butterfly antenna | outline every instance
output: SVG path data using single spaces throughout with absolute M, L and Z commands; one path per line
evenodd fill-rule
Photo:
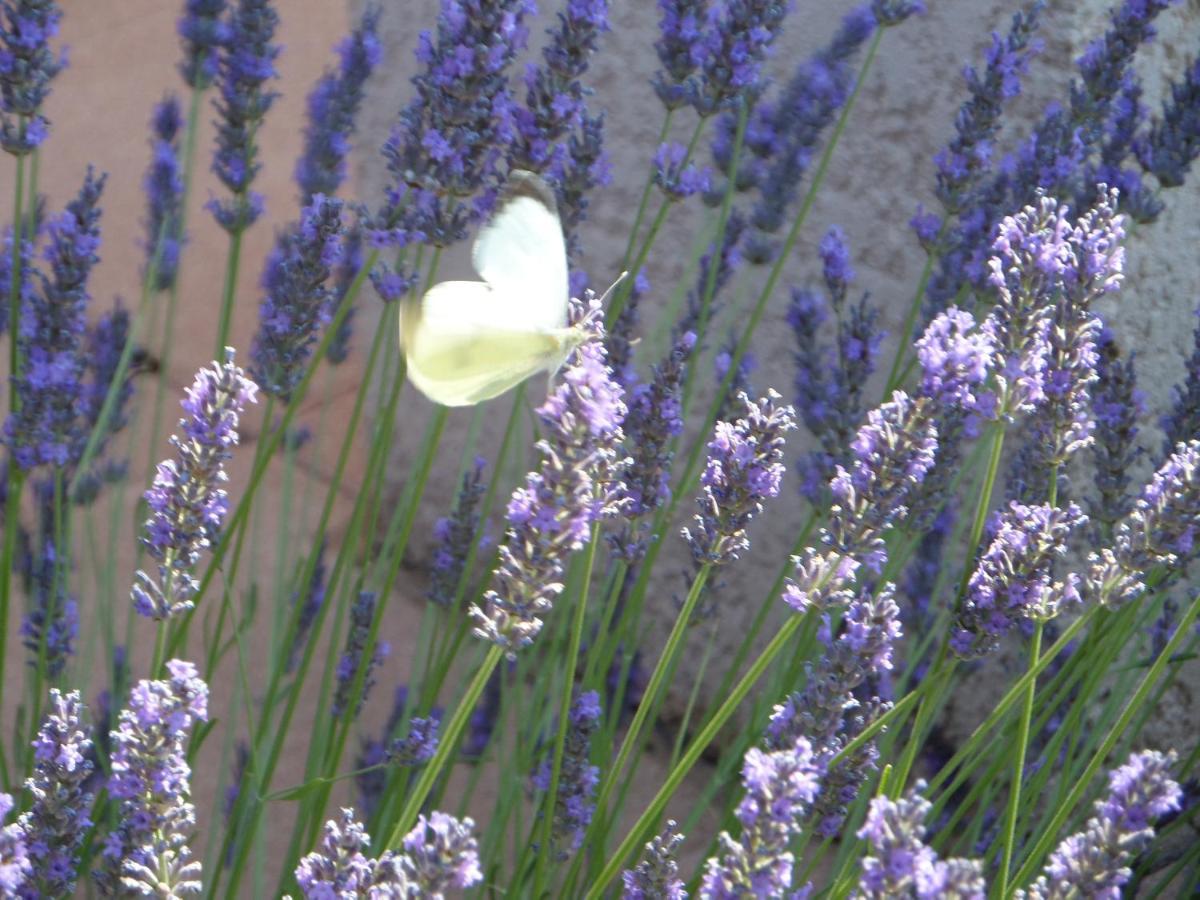
M 608 300 L 614 291 L 624 280 L 628 275 L 628 271 L 623 271 L 603 294 L 600 299 L 601 305 L 607 305 Z

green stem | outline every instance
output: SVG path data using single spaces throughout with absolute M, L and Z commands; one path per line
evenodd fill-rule
M 239 228 L 230 234 L 229 249 L 225 274 L 214 358 L 221 359 L 225 348 L 228 344 L 242 247 L 243 228 Z
M 1036 678 L 1031 678 L 1024 696 L 1019 723 L 1016 751 L 1013 762 L 1013 770 L 1009 801 L 1007 805 L 1003 839 L 1001 843 L 1003 856 L 993 886 L 993 897 L 1004 898 L 1007 889 L 1014 851 L 1023 777 L 1036 689 Z M 1037 665 L 1041 644 L 1043 624 L 1040 620 L 1036 622 L 1030 648 L 1030 670 L 1034 669 Z

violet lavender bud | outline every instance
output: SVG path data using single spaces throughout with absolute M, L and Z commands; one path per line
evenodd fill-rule
M 1159 423 L 1164 433 L 1163 456 L 1168 456 L 1180 442 L 1185 441 L 1200 433 L 1200 307 L 1195 310 L 1198 321 L 1193 333 L 1193 350 L 1187 362 L 1184 380 L 1172 388 L 1172 399 L 1170 411 L 1160 419 Z
M 571 706 L 565 738 L 558 789 L 553 816 L 552 839 L 558 860 L 564 859 L 580 848 L 595 809 L 595 791 L 599 782 L 599 767 L 590 764 L 591 738 L 600 725 L 602 712 L 598 692 L 588 691 L 577 696 Z M 546 747 L 545 755 L 531 776 L 532 788 L 543 793 L 550 790 L 552 777 L 554 748 L 552 740 Z M 539 800 L 539 810 L 545 805 Z
M 965 67 L 963 74 L 970 97 L 960 108 L 955 119 L 955 137 L 934 158 L 937 174 L 936 194 L 944 209 L 952 216 L 962 215 L 974 200 L 981 180 L 990 169 L 995 135 L 999 129 L 1005 103 L 1020 94 L 1022 77 L 1028 70 L 1030 59 L 1041 50 L 1041 42 L 1033 39 L 1045 3 L 1037 0 L 1024 12 L 1015 12 L 1010 28 L 1003 38 L 994 31 L 991 44 L 985 53 L 985 63 L 982 73 L 973 66 Z
M 256 385 L 235 365 L 233 348 L 227 348 L 225 363 L 201 369 L 182 404 L 186 417 L 178 420 L 182 435 L 173 435 L 170 442 L 177 449 L 177 458 L 159 463 L 153 484 L 144 496 L 151 511 L 141 540 L 158 564 L 157 578 L 139 569 L 130 593 L 135 609 L 142 615 L 159 621 L 191 609 L 199 583 L 192 573 L 203 551 L 216 543 L 227 508 L 227 495 L 222 486 L 227 479 L 224 467 L 238 441 L 238 422 L 246 404 L 255 401 Z
M 364 99 L 366 82 L 382 59 L 383 49 L 377 34 L 380 12 L 379 7 L 368 7 L 354 30 L 338 45 L 339 69 L 323 73 L 308 96 L 304 151 L 296 166 L 295 178 L 300 190 L 300 205 L 309 206 L 316 195 L 334 196 L 345 179 L 349 141 L 355 130 L 358 113 Z
M 42 669 L 50 679 L 56 679 L 62 674 L 70 657 L 74 655 L 79 628 L 78 606 L 76 599 L 67 590 L 67 578 L 63 568 L 66 564 L 59 558 L 51 532 L 43 535 L 41 553 L 37 558 L 30 559 L 26 587 L 29 598 L 29 610 L 22 621 L 20 631 L 23 646 L 30 652 L 29 666 Z M 52 508 L 53 488 L 44 492 L 46 507 Z
M 409 723 L 407 735 L 393 740 L 388 747 L 386 753 L 386 762 L 403 767 L 413 767 L 423 765 L 431 760 L 436 753 L 439 743 L 439 732 L 441 721 L 441 710 L 435 710 L 433 715 L 426 717 L 413 717 Z
M 329 322 L 333 292 L 327 283 L 333 267 L 340 257 L 343 228 L 342 201 L 316 193 L 310 204 L 302 209 L 299 223 L 291 230 L 282 232 L 268 260 L 262 283 L 265 293 L 259 308 L 259 327 L 254 340 L 250 372 L 264 392 L 272 394 L 287 402 L 302 379 L 320 329 Z
M 723 831 L 720 835 L 718 855 L 708 859 L 698 896 L 704 900 L 723 900 L 727 898 L 781 896 L 792 883 L 794 857 L 788 848 L 808 807 L 819 793 L 822 768 L 807 740 L 801 737 L 790 747 L 769 752 L 752 747 L 745 755 L 742 772 L 745 795 L 735 812 L 742 828 L 738 839 Z
M 1147 484 L 1132 509 L 1118 525 L 1112 547 L 1090 554 L 1087 581 L 1090 597 L 1106 605 L 1119 605 L 1139 596 L 1145 588 L 1143 579 L 1155 568 L 1162 567 L 1170 574 L 1180 573 L 1200 549 L 1196 539 L 1200 523 L 1200 439 L 1180 443 Z
M 848 285 L 854 280 L 855 274 L 850 261 L 850 254 L 844 232 L 840 226 L 835 225 L 830 227 L 819 243 L 819 255 L 822 262 L 823 277 L 833 308 L 838 311 L 845 300 Z
M 469 817 L 459 820 L 447 814 L 435 811 L 428 816 L 420 816 L 415 827 L 402 840 L 403 853 L 398 858 L 399 866 L 416 890 L 407 896 L 439 898 L 449 890 L 462 890 L 480 883 L 483 879 L 479 864 L 477 842 L 473 835 L 474 823 Z
M 214 103 L 218 114 L 217 143 L 212 170 L 233 196 L 223 201 L 214 199 L 207 205 L 219 225 L 231 234 L 240 233 L 254 223 L 262 212 L 262 197 L 249 189 L 259 169 L 255 140 L 267 112 L 277 96 L 276 92 L 266 89 L 266 83 L 277 76 L 274 64 L 281 48 L 272 42 L 279 17 L 268 0 L 238 0 L 238 6 L 231 11 L 227 36 L 219 56 L 220 98 Z
M 711 187 L 711 170 L 698 168 L 693 161 L 689 160 L 687 146 L 679 143 L 668 142 L 660 145 L 653 158 L 654 174 L 654 181 L 670 201 L 683 200 L 697 193 L 707 193 Z
M 1169 776 L 1176 759 L 1176 754 L 1148 750 L 1132 754 L 1127 762 L 1109 774 L 1109 792 L 1095 804 L 1096 813 L 1087 823 L 1084 830 L 1065 839 L 1051 855 L 1042 876 L 1025 891 L 1016 891 L 1018 900 L 1064 900 L 1076 896 L 1118 899 L 1133 873 L 1129 866 L 1135 854 L 1154 838 L 1154 820 L 1179 809 L 1182 795 L 1179 785 Z
M 952 307 L 937 316 L 915 344 L 923 374 L 921 393 L 935 399 L 948 410 L 954 408 L 972 410 L 978 408 L 977 389 L 984 384 L 996 362 L 997 351 L 993 334 L 977 328 L 974 316 L 956 307 Z
M 733 364 L 739 341 L 739 335 L 736 329 L 731 328 L 719 352 L 713 357 L 713 378 L 717 392 L 713 401 L 716 405 L 716 420 L 727 421 L 735 418 L 740 410 L 742 394 L 751 396 L 756 392 L 750 376 L 758 367 L 758 360 L 754 353 L 748 349 L 742 354 L 735 368 Z
M 181 154 L 181 130 L 184 124 L 178 99 L 173 95 L 169 95 L 156 106 L 152 121 L 151 162 L 143 181 L 147 202 L 146 237 L 147 262 L 144 277 L 153 276 L 152 284 L 157 291 L 167 290 L 175 284 L 185 237 L 183 230 L 183 204 L 184 182 Z
M 413 79 L 417 95 L 403 111 L 382 151 L 394 181 L 376 227 L 376 242 L 402 245 L 420 241 L 444 247 L 465 237 L 471 224 L 487 214 L 489 196 L 478 204 L 470 200 L 497 179 L 497 160 L 512 138 L 514 102 L 508 84 L 507 69 L 526 44 L 528 33 L 523 19 L 534 10 L 529 0 L 443 0 L 435 34 L 421 32 L 416 57 L 425 70 Z
M 86 439 L 78 415 L 86 364 L 82 354 L 90 296 L 87 281 L 98 258 L 100 213 L 99 202 L 107 176 L 96 177 L 90 166 L 80 192 L 48 226 L 49 244 L 43 252 L 52 272 L 48 278 L 40 274 L 41 292 L 30 295 L 21 312 L 18 340 L 19 368 L 13 381 L 14 408 L 6 420 L 4 438 L 20 468 L 28 470 L 44 463 L 61 469 L 78 456 Z
M 330 321 L 336 317 L 342 305 L 350 304 L 326 350 L 325 358 L 333 367 L 342 364 L 349 356 L 354 320 L 357 309 L 353 304 L 354 299 L 349 296 L 351 287 L 358 278 L 364 263 L 364 228 L 360 214 L 346 227 L 342 241 L 341 258 L 333 278 L 332 294 L 327 315 Z
M 438 519 L 434 526 L 434 536 L 438 543 L 431 567 L 426 599 L 448 609 L 456 599 L 469 556 L 476 545 L 476 538 L 479 532 L 481 517 L 478 507 L 486 491 L 483 475 L 487 460 L 477 455 L 470 470 L 464 473 L 451 515 Z
M 866 821 L 856 835 L 870 844 L 871 853 L 862 860 L 862 874 L 855 897 L 864 900 L 882 900 L 889 898 L 945 898 L 949 900 L 982 900 L 986 895 L 982 861 L 956 858 L 943 861 L 926 842 L 925 820 L 933 806 L 921 796 L 926 783 L 919 780 L 903 799 L 893 800 L 884 795 L 871 799 Z
M 1196 57 L 1188 64 L 1182 79 L 1171 82 L 1171 98 L 1163 104 L 1162 116 L 1154 122 L 1143 139 L 1135 141 L 1135 149 L 1141 165 L 1155 176 L 1163 187 L 1178 187 L 1182 184 L 1192 163 L 1200 153 L 1200 57 Z
M 1144 451 L 1137 443 L 1138 422 L 1145 412 L 1144 394 L 1137 387 L 1133 353 L 1123 360 L 1112 332 L 1104 327 L 1098 337 L 1097 381 L 1091 397 L 1092 413 L 1096 423 L 1095 438 L 1092 448 L 1097 496 L 1089 505 L 1089 518 L 1109 535 L 1116 523 L 1128 513 L 1132 505 L 1132 499 L 1128 494 L 1131 469 Z
M 31 858 L 32 868 L 19 896 L 25 897 L 65 897 L 73 895 L 81 848 L 92 823 L 90 817 L 93 797 L 86 787 L 93 769 L 91 760 L 92 744 L 81 726 L 82 705 L 78 691 L 65 694 L 51 687 L 47 715 L 34 742 L 34 772 L 26 781 L 26 790 L 32 795 L 32 806 L 19 819 L 20 826 L 36 848 Z
M 18 897 L 33 872 L 26 831 L 18 821 L 0 828 L 0 891 L 7 897 Z M 0 792 L 0 823 L 12 809 L 14 804 L 11 795 Z
M 773 0 L 727 0 L 724 4 L 709 8 L 704 33 L 704 56 L 700 66 L 703 78 L 693 102 L 701 116 L 707 116 L 743 101 L 750 103 L 761 88 L 760 69 L 771 44 L 779 32 L 789 5 Z
M 23 156 L 35 150 L 48 135 L 49 122 L 41 113 L 41 108 L 50 91 L 50 82 L 66 65 L 65 54 L 54 55 L 47 42 L 57 34 L 61 11 L 55 0 L 5 0 L 0 5 L 0 147 L 14 156 Z
M 556 596 L 561 592 L 566 557 L 589 542 L 593 523 L 623 512 L 625 504 L 622 480 L 628 461 L 618 454 L 624 437 L 621 427 L 626 414 L 623 392 L 606 363 L 597 301 L 593 298 L 589 316 L 596 338 L 578 347 L 564 368 L 560 384 L 537 411 L 545 436 L 536 446 L 543 460 L 539 470 L 527 474 L 524 486 L 514 491 L 507 510 L 508 528 L 491 588 L 471 610 L 476 636 L 505 648 L 510 658 L 537 636 Z
M 580 254 L 579 224 L 585 219 L 589 203 L 588 195 L 597 187 L 607 186 L 611 180 L 610 160 L 604 150 L 604 114 L 583 115 L 578 130 L 570 136 L 563 161 L 550 174 L 558 201 L 558 207 L 569 256 L 576 257 Z
M 668 820 L 664 831 L 647 843 L 636 866 L 622 873 L 623 889 L 622 900 L 686 900 L 687 896 L 683 880 L 680 876 L 677 856 L 679 847 L 685 839 L 683 835 L 675 831 L 676 825 L 675 820 Z
M 186 757 L 192 726 L 207 719 L 208 688 L 191 663 L 173 659 L 166 663 L 169 679 L 140 681 L 133 690 L 114 736 L 108 792 L 118 808 L 117 823 L 105 842 L 96 879 L 103 895 L 154 894 L 170 896 L 201 892 L 201 862 L 192 860 L 188 840 L 197 823 L 190 795 L 191 770 Z
M 697 89 L 695 75 L 707 54 L 704 29 L 708 16 L 708 0 L 658 0 L 657 4 L 660 15 L 659 36 L 654 45 L 662 67 L 653 78 L 653 85 L 660 100 L 669 111 L 694 102 Z
M 764 501 L 778 495 L 783 473 L 783 434 L 795 427 L 792 407 L 778 405 L 779 395 L 769 390 L 767 396 L 755 402 L 743 393 L 739 398 L 746 411 L 745 417 L 732 422 L 718 422 L 708 446 L 711 451 L 701 480 L 701 493 L 696 502 L 700 510 L 694 517 L 694 529 L 685 528 L 680 532 L 690 546 L 694 560 L 699 564 L 726 565 L 750 545 L 745 531 L 750 521 L 762 511 Z
M 951 647 L 962 657 L 981 656 L 995 649 L 1000 639 L 1026 618 L 1046 620 L 1055 616 L 1061 607 L 1069 607 L 1079 601 L 1078 578 L 1072 573 L 1063 581 L 1053 581 L 1054 562 L 1065 555 L 1071 534 L 1088 520 L 1074 503 L 1063 509 L 1047 506 L 1027 506 L 1013 501 L 1007 511 L 996 514 L 991 525 L 992 539 L 970 578 L 951 638 Z
M 901 635 L 900 612 L 893 598 L 893 586 L 888 582 L 877 592 L 867 588 L 851 601 L 835 636 L 830 616 L 826 615 L 817 635 L 827 649 L 816 663 L 807 665 L 807 687 L 774 708 L 764 739 L 767 749 L 789 748 L 797 739 L 808 739 L 822 767 L 822 794 L 814 800 L 809 816 L 817 833 L 830 838 L 840 833 L 847 811 L 876 766 L 877 751 L 872 741 L 829 769 L 830 760 L 892 704 L 876 696 L 858 700 L 867 682 L 878 680 L 892 670 L 894 648 Z
M 333 717 L 339 718 L 347 712 L 351 699 L 351 694 L 362 669 L 361 686 L 353 713 L 354 718 L 360 712 L 374 683 L 374 670 L 390 652 L 390 645 L 385 642 L 376 642 L 367 658 L 367 652 L 371 639 L 372 624 L 376 613 L 377 599 L 375 592 L 362 591 L 350 611 L 350 625 L 344 649 L 337 665 L 335 690 L 331 708 Z
M 580 80 L 587 70 L 589 57 L 595 52 L 601 34 L 608 30 L 608 0 L 567 0 L 565 9 L 558 13 L 558 28 L 548 31 L 550 40 L 542 53 L 542 65 L 529 63 L 524 74 L 525 104 L 512 108 L 513 139 L 508 148 L 509 167 L 539 172 L 560 170 L 567 150 L 564 140 L 581 122 L 586 110 L 585 96 L 588 92 Z
M 1091 201 L 1096 185 L 1107 184 L 1118 191 L 1121 210 L 1139 224 L 1154 222 L 1166 204 L 1146 184 L 1140 171 L 1124 165 L 1132 155 L 1138 134 L 1146 118 L 1146 112 L 1140 101 L 1142 90 L 1140 79 L 1131 71 L 1126 76 L 1120 92 L 1111 104 L 1111 111 L 1098 150 L 1098 160 L 1089 163 L 1082 174 L 1082 183 L 1076 191 L 1077 205 L 1081 207 Z
M 309 900 L 373 898 L 421 896 L 399 867 L 397 854 L 386 852 L 377 860 L 365 856 L 370 849 L 370 838 L 362 824 L 357 821 L 353 809 L 342 807 L 339 818 L 326 821 L 317 850 L 302 858 L 296 868 L 294 874 L 303 896 Z
M 223 19 L 226 5 L 225 0 L 185 0 L 185 12 L 178 22 L 177 29 L 184 46 L 184 60 L 178 68 L 185 82 L 195 90 L 203 90 L 212 84 L 218 73 L 219 51 L 229 39 L 229 27 Z

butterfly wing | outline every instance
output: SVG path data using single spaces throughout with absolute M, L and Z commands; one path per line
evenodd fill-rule
M 473 265 L 480 276 L 506 299 L 504 315 L 511 327 L 550 329 L 566 327 L 567 321 L 568 285 L 565 243 L 553 190 L 534 173 L 517 170 L 512 172 L 494 216 L 479 232 L 472 250 Z
M 436 285 L 419 301 L 406 301 L 401 318 L 400 341 L 405 353 L 410 381 L 432 401 L 448 406 L 472 405 L 502 394 L 539 370 L 557 368 L 578 340 L 574 329 L 560 328 L 548 329 L 515 327 L 505 313 L 512 303 L 489 285 L 480 282 L 452 281 Z

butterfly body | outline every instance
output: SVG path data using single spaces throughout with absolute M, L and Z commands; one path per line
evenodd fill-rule
M 473 246 L 472 261 L 483 281 L 448 281 L 437 284 L 421 298 L 406 301 L 401 313 L 400 338 L 411 382 L 434 402 L 449 406 L 472 405 L 500 395 L 541 370 L 552 374 L 587 336 L 583 329 L 567 326 L 568 292 L 565 245 L 552 191 L 536 174 L 514 171 L 494 218 L 482 229 Z

